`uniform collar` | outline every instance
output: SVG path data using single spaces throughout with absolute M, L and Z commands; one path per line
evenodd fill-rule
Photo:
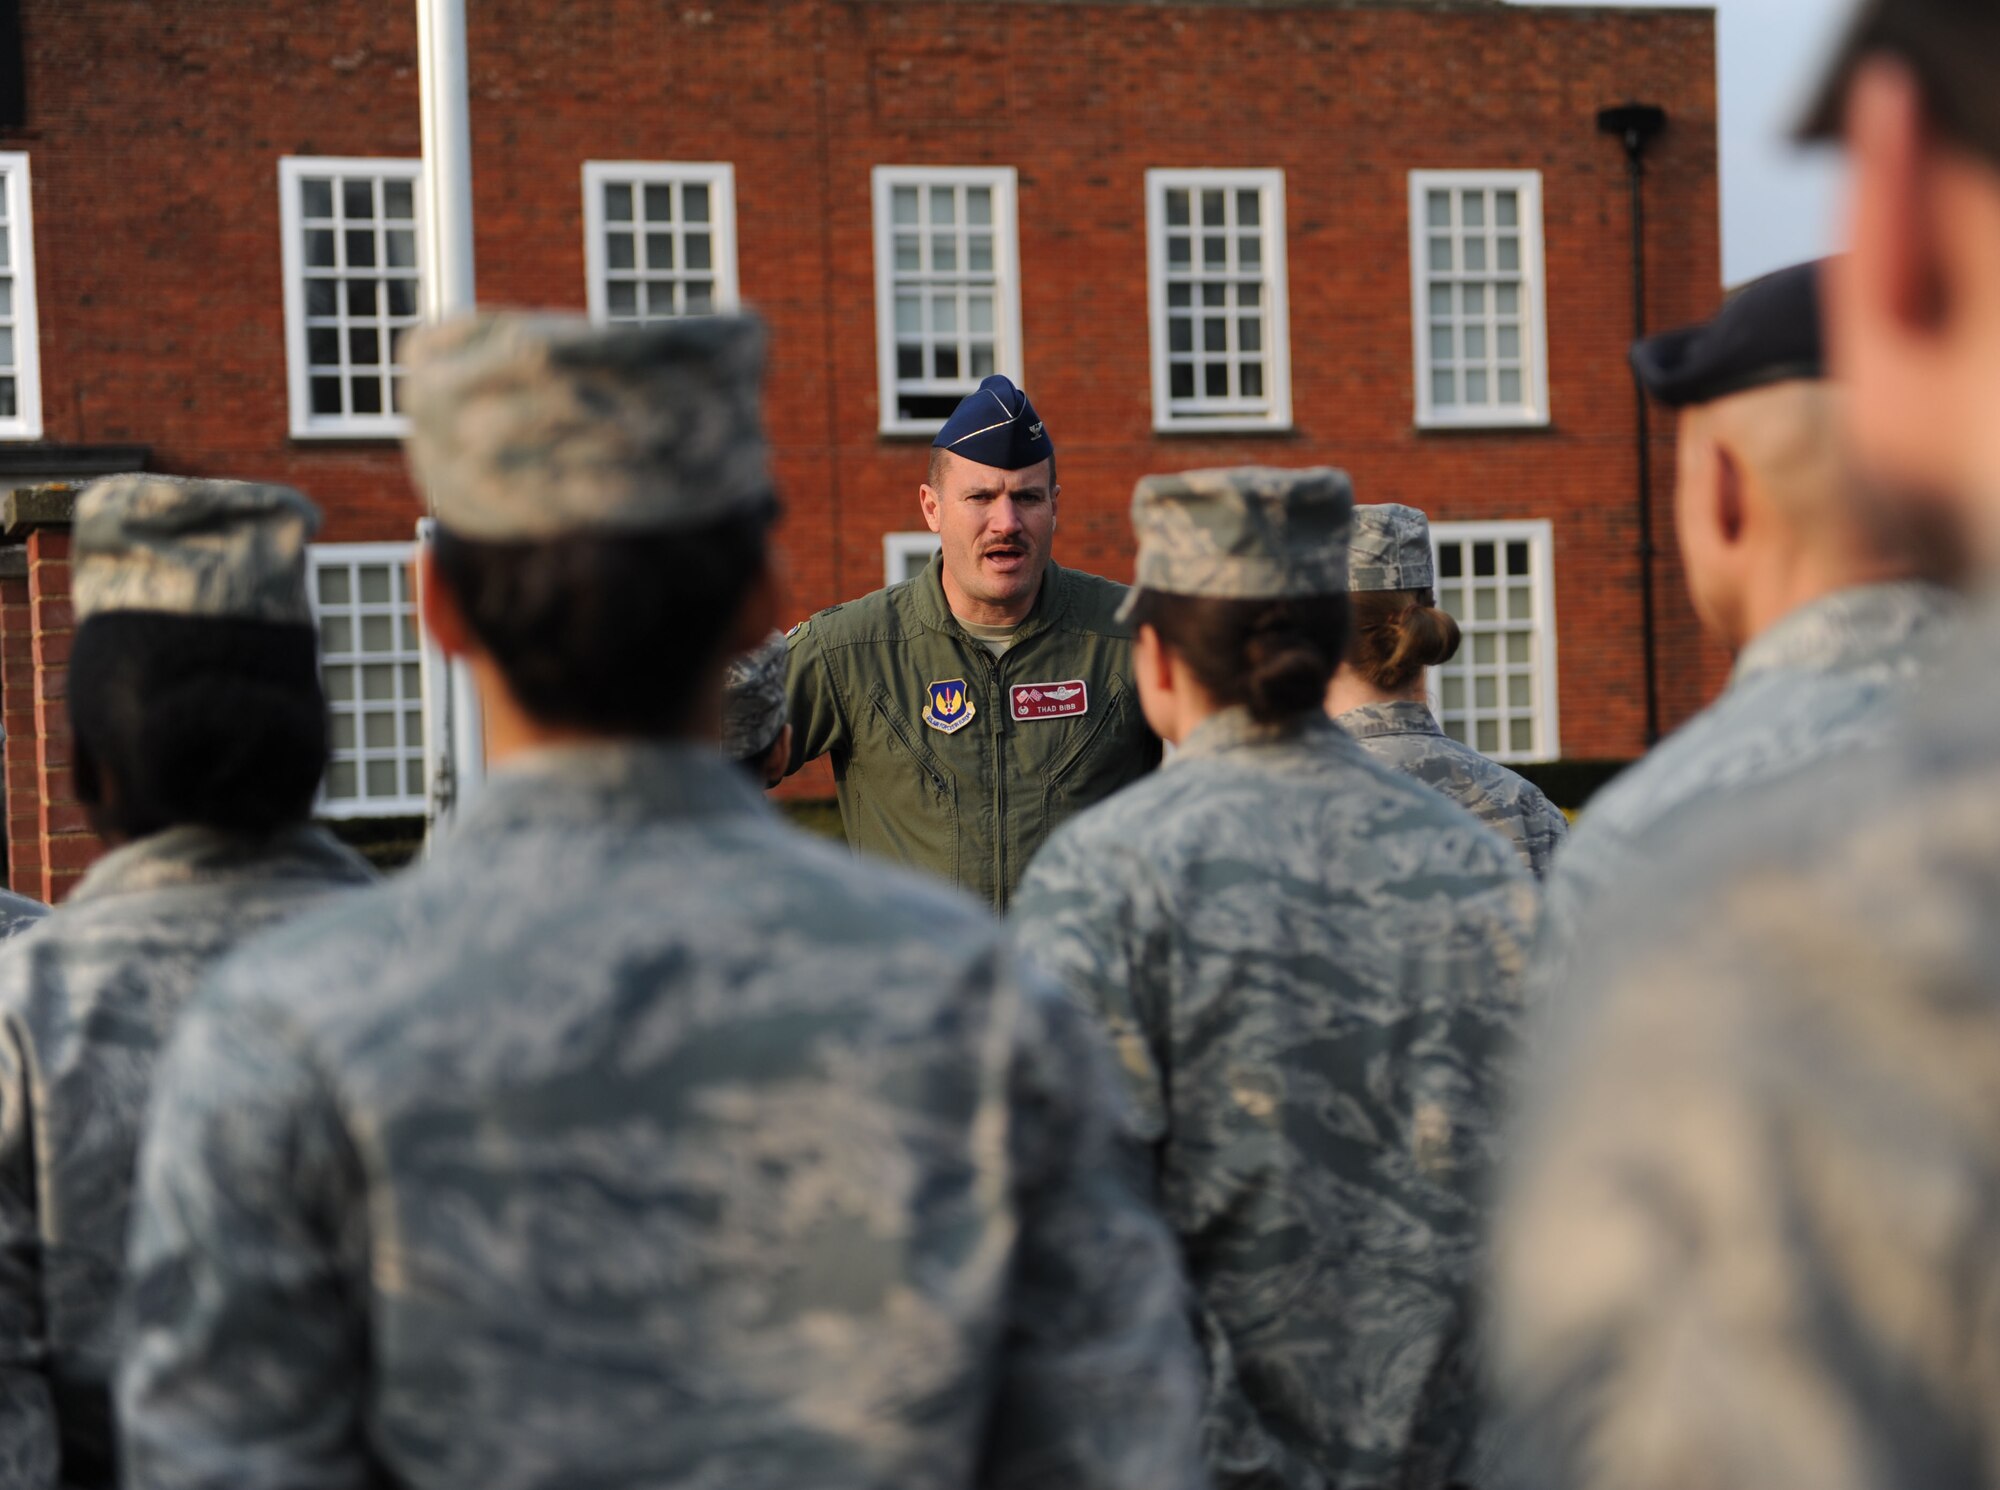
M 939 552 L 911 584 L 918 603 L 918 616 L 929 629 L 970 640 L 970 636 L 952 613 L 942 587 L 943 561 Z M 1069 591 L 1062 568 L 1051 560 L 1047 566 L 1033 607 L 1014 633 L 1013 640 L 1016 645 L 1053 626 L 1067 612 Z
M 1360 739 L 1397 735 L 1443 736 L 1443 731 L 1425 702 L 1396 700 L 1362 705 L 1347 711 L 1337 717 L 1334 723 L 1349 736 Z
M 1731 673 L 1731 686 L 1777 669 L 1827 674 L 1879 659 L 1904 654 L 1942 629 L 1959 610 L 1955 595 L 1940 586 L 1920 581 L 1900 581 L 1847 588 L 1821 597 L 1795 609 L 1743 648 Z
M 1342 731 L 1320 711 L 1314 710 L 1296 719 L 1277 724 L 1263 724 L 1254 720 L 1245 706 L 1227 707 L 1198 724 L 1181 742 L 1164 763 L 1166 767 L 1244 749 L 1280 745 L 1313 745 L 1346 740 Z
M 296 879 L 361 884 L 377 877 L 364 860 L 322 830 L 301 824 L 267 837 L 246 837 L 191 825 L 172 828 L 122 846 L 100 859 L 77 885 L 67 900 L 73 904 L 117 895 L 199 885 Z
M 768 806 L 745 772 L 707 746 L 686 742 L 620 741 L 538 750 L 510 761 L 491 775 L 451 835 L 452 839 L 493 835 L 539 824 L 629 823 L 640 820 L 752 817 L 769 812 Z

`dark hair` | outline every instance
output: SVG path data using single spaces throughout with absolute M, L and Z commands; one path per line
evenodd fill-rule
M 1346 660 L 1367 681 L 1385 692 L 1401 692 L 1426 669 L 1449 661 L 1457 652 L 1462 637 L 1457 621 L 1448 613 L 1437 608 L 1430 589 L 1360 592 L 1353 596 L 1353 630 Z
M 941 487 L 945 456 L 952 453 L 942 446 L 933 446 L 927 467 L 926 482 L 935 491 Z M 1052 493 L 1058 484 L 1056 458 L 1052 450 L 1047 460 L 1049 467 L 1049 485 Z
M 1259 723 L 1275 723 L 1322 708 L 1327 687 L 1343 653 L 1349 623 L 1347 597 L 1338 594 L 1279 600 L 1244 600 L 1183 596 L 1142 591 L 1135 607 L 1132 625 L 1152 625 L 1162 640 L 1187 663 L 1200 685 L 1219 705 L 1244 705 Z
M 704 678 L 717 664 L 745 598 L 766 569 L 767 513 L 735 515 L 696 530 L 666 534 L 581 534 L 527 542 L 473 541 L 439 528 L 434 539 L 435 566 L 477 640 L 491 654 L 520 705 L 539 720 L 604 734 L 660 738 L 684 729 L 695 715 Z
M 328 758 L 328 725 L 313 629 L 305 626 L 122 610 L 88 617 L 76 634 L 68 671 L 68 706 L 75 742 L 73 773 L 77 794 L 101 834 L 134 839 L 180 825 L 200 825 L 227 832 L 264 835 L 307 819 Z

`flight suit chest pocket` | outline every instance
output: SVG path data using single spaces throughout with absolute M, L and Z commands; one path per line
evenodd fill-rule
M 1088 798 L 1101 795 L 1096 778 L 1108 765 L 1110 776 L 1123 777 L 1127 770 L 1119 759 L 1118 741 L 1131 735 L 1128 716 L 1133 703 L 1122 679 L 1113 675 L 1104 691 L 1104 703 L 1079 722 L 1080 728 L 1056 749 L 1045 775 L 1047 790 L 1052 805 L 1073 794 Z
M 850 793 L 848 825 L 851 846 L 908 864 L 951 881 L 958 877 L 961 837 L 956 779 L 922 740 L 923 728 L 880 686 L 870 694 L 865 716 L 866 732 L 850 762 L 847 784 Z

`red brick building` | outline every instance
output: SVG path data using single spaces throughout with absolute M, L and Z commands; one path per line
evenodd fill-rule
M 613 320 L 743 302 L 767 316 L 774 336 L 769 415 L 788 512 L 781 538 L 796 613 L 872 589 L 923 548 L 916 506 L 929 422 L 991 367 L 1023 380 L 1061 449 L 1061 562 L 1129 576 L 1128 493 L 1146 470 L 1243 462 L 1344 465 L 1363 499 L 1419 504 L 1440 523 L 1447 596 L 1474 636 L 1442 682 L 1447 721 L 1483 747 L 1520 760 L 1629 758 L 1645 744 L 1633 396 L 1623 357 L 1631 326 L 1626 156 L 1594 123 L 1598 108 L 1643 98 L 1670 120 L 1647 156 L 1647 316 L 1656 327 L 1705 313 L 1719 296 L 1713 18 L 1707 10 L 1540 9 L 1462 0 L 1431 3 L 809 0 L 482 2 L 469 7 L 477 267 L 482 302 L 571 307 Z M 1 134 L 0 485 L 128 467 L 286 480 L 326 509 L 319 590 L 337 732 L 333 812 L 384 817 L 420 807 L 421 679 L 393 559 L 419 515 L 395 442 L 393 339 L 416 316 L 418 103 L 413 6 L 406 0 L 220 0 L 183 8 L 109 0 L 21 0 L 25 109 Z M 17 499 L 0 577 L 9 839 L 18 887 L 58 895 L 92 851 L 67 796 L 59 684 L 68 621 L 60 499 Z M 1657 516 L 1660 696 L 1668 724 L 1713 692 L 1724 662 L 1700 643 L 1680 591 L 1665 500 Z M 1671 490 L 1671 432 L 1655 422 L 1654 486 Z

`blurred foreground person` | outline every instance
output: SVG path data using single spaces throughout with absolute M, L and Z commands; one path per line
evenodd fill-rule
M 1538 1081 L 1500 1234 L 1498 1375 L 1521 1431 L 1523 1480 L 1550 1490 L 1938 1490 L 2000 1482 L 2000 615 L 1989 598 L 1948 666 L 1938 667 L 1885 745 L 1822 766 L 1762 795 L 1716 802 L 1663 854 L 1660 869 L 1606 902 L 1606 923 L 1579 943 L 1575 966 L 1602 996 Z M 1968 522 L 1988 582 L 2000 561 L 2000 89 L 2000 7 L 1947 0 L 1892 0 L 1865 10 L 1816 118 L 1815 133 L 1843 126 L 1852 169 L 1851 252 L 1829 267 L 1826 303 L 1833 374 L 1849 389 L 1846 417 L 1863 473 L 1903 496 L 1910 522 L 1941 499 Z
M 1513 844 L 1537 878 L 1545 876 L 1568 831 L 1567 820 L 1534 783 L 1444 733 L 1426 702 L 1426 670 L 1449 662 L 1460 648 L 1458 622 L 1436 606 L 1434 564 L 1427 517 L 1420 511 L 1397 503 L 1357 506 L 1349 567 L 1353 614 L 1347 653 L 1327 693 L 1327 711 L 1371 756 L 1445 794 Z
M 1131 611 L 1139 692 L 1154 730 L 1178 747 L 1161 771 L 1059 830 L 1029 870 L 1012 913 L 1020 946 L 1106 1023 L 1131 1091 L 1132 1150 L 1179 1235 L 1195 1288 L 1210 1377 L 1204 1432 L 1211 1469 L 1222 1487 L 1439 1487 L 1457 1475 L 1474 1425 L 1467 1296 L 1496 1103 L 1515 1028 L 1515 992 L 1534 892 L 1511 847 L 1439 794 L 1372 760 L 1323 713 L 1327 682 L 1345 647 L 1351 486 L 1342 471 L 1250 468 L 1145 478 L 1134 497 L 1139 559 Z
M 788 645 L 784 634 L 774 631 L 763 644 L 728 664 L 725 676 L 721 742 L 723 753 L 766 790 L 783 780 L 793 734 L 788 715 L 785 686 Z
M 1960 610 L 1954 594 L 1918 574 L 1934 557 L 1909 540 L 1915 524 L 1890 522 L 1866 504 L 1841 425 L 1846 398 L 1825 376 L 1818 296 L 1821 266 L 1814 262 L 1778 272 L 1746 287 L 1705 324 L 1656 336 L 1633 347 L 1633 364 L 1649 393 L 1680 412 L 1675 521 L 1691 600 L 1706 632 L 1737 656 L 1727 689 L 1720 698 L 1593 798 L 1548 885 L 1529 983 L 1531 1005 L 1558 1004 L 1587 991 L 1569 988 L 1568 957 L 1603 894 L 1643 866 L 1659 833 L 1676 830 L 1696 804 L 1764 786 L 1826 758 L 1874 744 L 1888 733 L 1909 685 L 1942 650 Z
M 129 1343 L 121 1377 L 126 1475 L 133 1486 L 710 1487 L 1195 1486 L 1198 1369 L 1170 1238 L 1110 1163 L 1109 1074 L 1079 1013 L 1016 974 L 1000 928 L 972 904 L 789 830 L 716 746 L 724 666 L 770 631 L 767 531 L 775 511 L 760 412 L 761 332 L 752 320 L 719 317 L 605 332 L 568 318 L 496 314 L 420 330 L 407 344 L 411 460 L 440 526 L 422 587 L 428 635 L 476 675 L 494 771 L 451 835 L 402 880 L 248 951 L 212 980 L 172 1051 L 141 1166 Z
M 1021 874 L 1053 827 L 1156 767 L 1161 745 L 1147 727 L 1131 684 L 1130 632 L 1116 616 L 1126 587 L 1052 562 L 1060 492 L 1053 439 L 1024 392 L 997 374 L 962 401 L 935 439 L 918 501 L 927 527 L 940 536 L 940 553 L 919 577 L 818 613 L 792 630 L 788 689 L 795 732 L 791 771 L 824 754 L 832 758 L 846 839 L 855 849 L 926 870 L 1003 909 Z
M 306 586 L 306 545 L 319 519 L 306 499 L 284 487 L 126 475 L 97 483 L 81 496 L 75 517 L 73 598 L 79 625 L 67 676 L 77 792 L 110 849 L 37 931 L 0 949 L 0 1483 L 6 1489 L 114 1484 L 114 1316 L 124 1264 L 133 1168 L 156 1059 L 204 972 L 240 940 L 374 875 L 363 862 L 308 822 L 327 754 L 327 725 Z

